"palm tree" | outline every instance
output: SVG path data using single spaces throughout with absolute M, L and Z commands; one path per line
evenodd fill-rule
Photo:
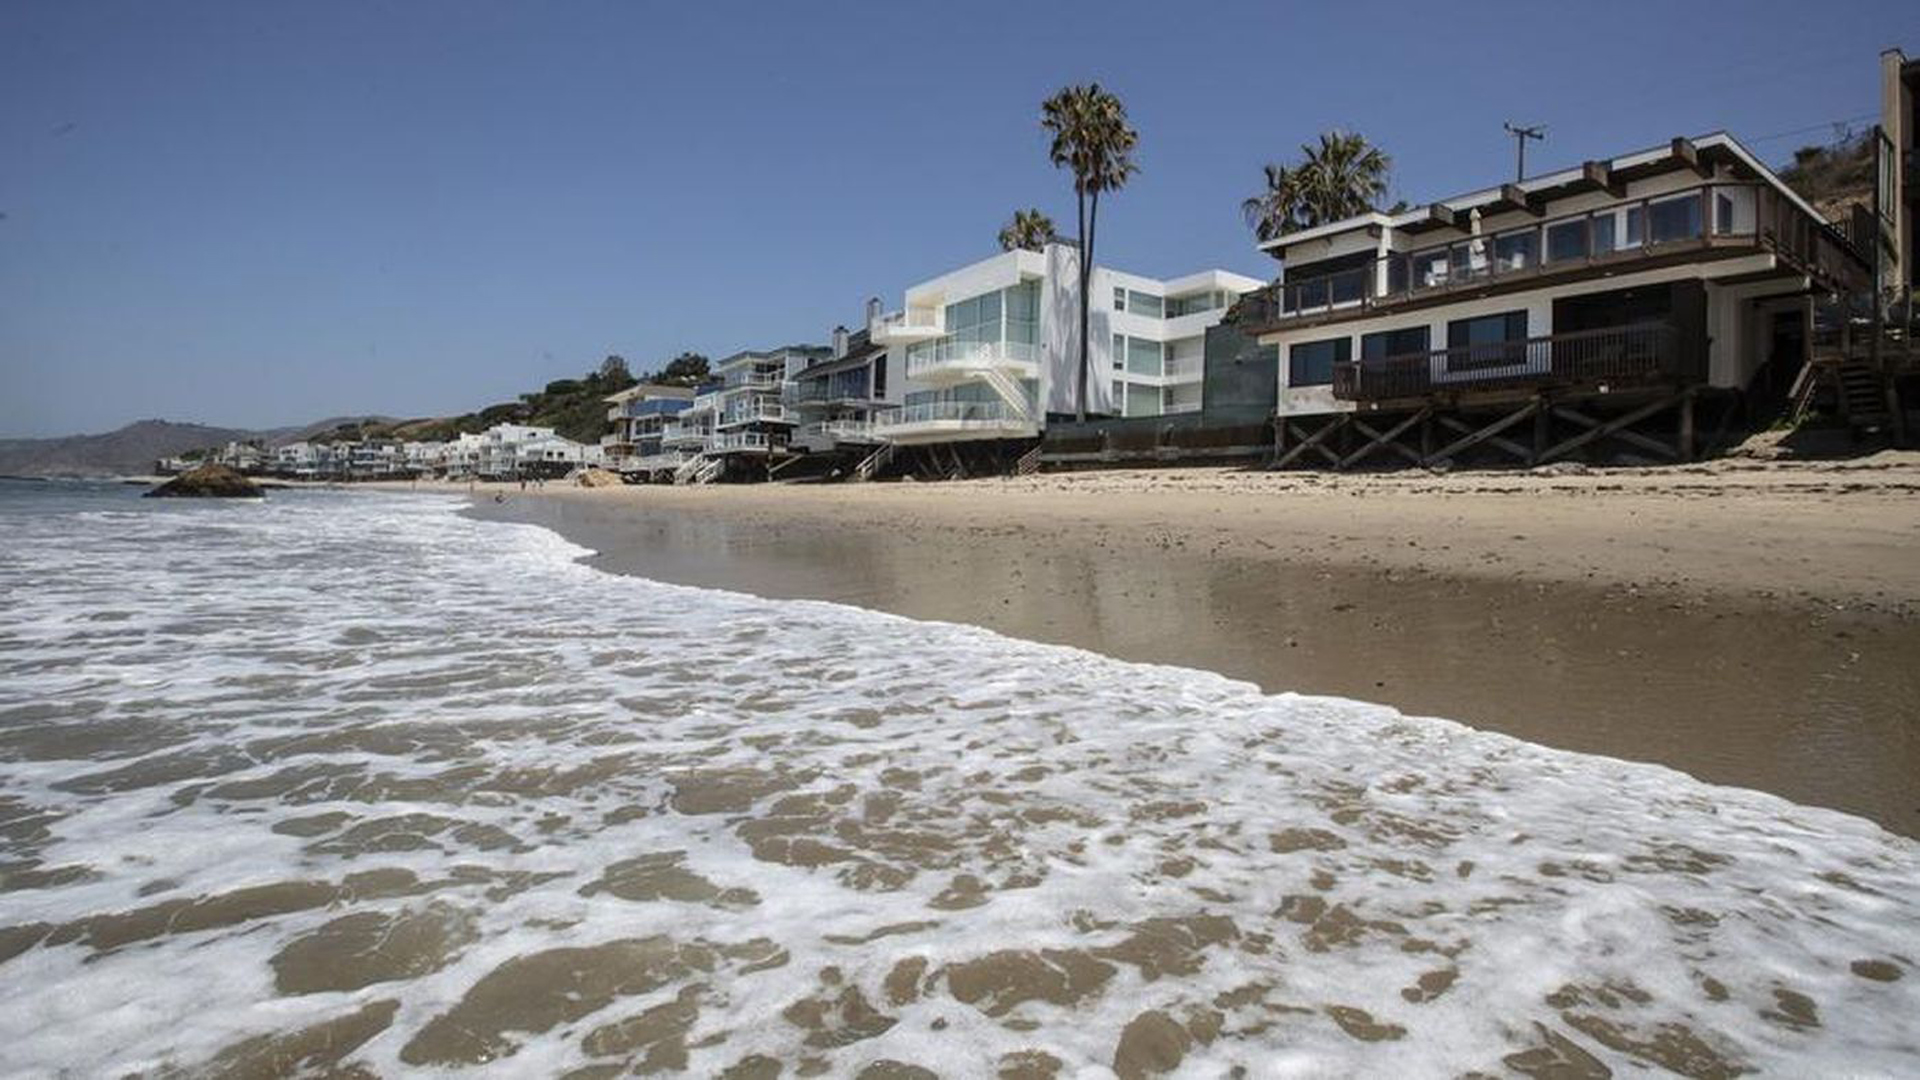
M 999 231 L 998 240 L 1003 251 L 1021 249 L 1038 252 L 1043 250 L 1046 243 L 1054 239 L 1056 232 L 1054 224 L 1048 215 L 1036 208 L 1016 210 L 1010 222 Z
M 1090 373 L 1089 346 L 1089 296 L 1099 198 L 1103 191 L 1119 190 L 1137 170 L 1130 156 L 1138 141 L 1137 132 L 1129 126 L 1124 105 L 1115 95 L 1094 84 L 1067 86 L 1042 103 L 1041 126 L 1053 135 L 1048 154 L 1053 165 L 1072 170 L 1080 230 L 1079 275 L 1079 376 L 1076 404 L 1076 418 L 1084 422 Z
M 1332 131 L 1321 134 L 1318 145 L 1301 146 L 1302 162 L 1292 167 L 1265 165 L 1266 191 L 1242 202 L 1242 213 L 1262 243 L 1290 232 L 1348 218 L 1371 210 L 1386 192 L 1390 158 L 1358 134 Z

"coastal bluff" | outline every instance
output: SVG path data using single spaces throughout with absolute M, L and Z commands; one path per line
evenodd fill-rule
M 223 465 L 209 464 L 191 470 L 173 478 L 145 493 L 145 497 L 258 498 L 265 495 L 261 487 L 237 471 Z

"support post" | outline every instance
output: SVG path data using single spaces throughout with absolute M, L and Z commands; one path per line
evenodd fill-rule
M 1538 465 L 1551 440 L 1551 414 L 1548 398 L 1544 395 L 1540 395 L 1535 398 L 1537 409 L 1534 417 L 1532 450 L 1529 465 Z
M 1677 456 L 1680 461 L 1687 462 L 1693 461 L 1695 456 L 1695 394 L 1690 389 L 1683 394 L 1679 405 L 1679 428 L 1676 443 Z

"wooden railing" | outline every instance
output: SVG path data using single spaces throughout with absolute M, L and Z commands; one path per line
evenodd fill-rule
M 1680 358 L 1678 331 L 1667 323 L 1647 323 L 1430 351 L 1335 365 L 1332 391 L 1338 400 L 1369 401 L 1419 398 L 1438 393 L 1596 382 L 1632 382 L 1676 372 Z

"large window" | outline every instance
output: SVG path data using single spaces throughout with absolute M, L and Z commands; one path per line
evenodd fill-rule
M 1167 319 L 1214 310 L 1226 307 L 1228 303 L 1228 293 L 1223 290 L 1212 290 L 1194 295 L 1167 299 L 1165 312 Z
M 1699 195 L 1690 193 L 1676 198 L 1648 204 L 1647 211 L 1649 220 L 1651 240 L 1656 243 L 1701 237 L 1702 233 L 1702 204 Z
M 1500 270 L 1524 269 L 1538 263 L 1538 233 L 1531 229 L 1496 236 L 1493 245 L 1494 259 Z
M 1162 343 L 1139 338 L 1129 338 L 1127 345 L 1127 368 L 1130 373 L 1151 376 L 1160 376 L 1163 371 Z
M 1588 255 L 1588 219 L 1583 217 L 1548 225 L 1546 229 L 1546 257 L 1549 262 L 1582 259 Z
M 1334 365 L 1349 362 L 1351 353 L 1351 337 L 1341 337 L 1292 345 L 1289 352 L 1289 386 L 1298 387 L 1332 384 Z
M 1006 340 L 1035 346 L 1039 341 L 1039 282 L 1027 281 L 1005 290 Z
M 1361 339 L 1361 354 L 1363 363 L 1379 361 L 1387 358 L 1427 353 L 1430 349 L 1430 329 L 1423 325 L 1363 335 Z
M 1161 318 L 1164 314 L 1164 302 L 1161 297 L 1134 290 L 1128 290 L 1126 310 L 1149 318 Z
M 1519 362 L 1523 357 L 1528 330 L 1527 314 L 1524 310 L 1452 321 L 1448 325 L 1448 347 L 1450 351 L 1459 350 L 1447 358 L 1448 370 L 1459 371 L 1480 367 L 1497 367 Z

